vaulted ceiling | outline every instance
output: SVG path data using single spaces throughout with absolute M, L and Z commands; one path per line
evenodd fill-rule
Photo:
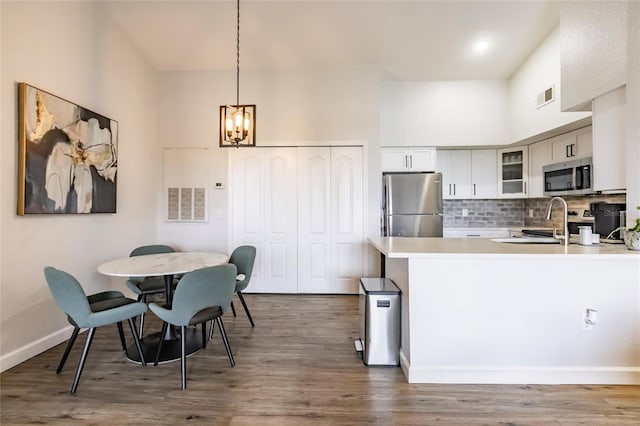
M 403 80 L 452 80 L 508 78 L 537 46 L 559 23 L 559 1 L 425 1 L 374 0 L 360 1 L 291 0 L 281 1 L 241 0 L 240 5 L 240 69 L 266 69 L 311 68 L 354 66 L 378 66 L 391 78 Z M 222 0 L 180 1 L 151 1 L 103 1 L 106 10 L 121 27 L 134 44 L 157 70 L 226 70 L 236 68 L 236 1 Z M 487 40 L 489 45 L 481 55 L 473 48 L 479 40 Z

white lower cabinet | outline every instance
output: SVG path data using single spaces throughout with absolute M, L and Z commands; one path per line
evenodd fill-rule
M 361 147 L 296 147 L 290 148 L 254 148 L 233 150 L 230 155 L 231 240 L 233 247 L 243 244 L 252 244 L 258 247 L 255 272 L 247 292 L 300 293 L 357 293 L 358 279 L 362 276 L 364 256 L 363 189 L 363 163 Z

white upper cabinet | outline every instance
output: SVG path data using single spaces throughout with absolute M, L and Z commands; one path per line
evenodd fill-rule
M 549 139 L 529 145 L 528 149 L 529 165 L 529 182 L 528 195 L 530 198 L 539 197 L 543 197 L 544 188 L 543 167 L 546 165 L 551 163 L 551 142 Z
M 497 150 L 498 174 L 498 196 L 501 198 L 523 198 L 527 196 L 528 172 L 528 149 L 525 145 L 524 147 L 501 149 Z
M 442 173 L 443 179 L 443 199 L 467 198 L 471 198 L 472 193 L 471 188 L 471 150 L 437 150 L 437 171 Z
M 472 188 L 472 198 L 483 198 L 488 199 L 497 197 L 497 159 L 496 150 L 492 149 L 485 149 L 481 150 L 472 150 L 471 176 Z
M 628 1 L 566 1 L 561 3 L 561 21 L 560 25 L 561 43 L 561 71 L 562 111 L 590 111 L 592 99 L 623 86 L 626 82 L 627 54 L 627 36 L 628 30 L 627 13 Z
M 437 150 L 437 165 L 436 170 L 443 174 L 443 199 L 478 198 L 497 198 L 497 181 L 496 150 L 490 149 L 482 150 Z
M 593 190 L 604 191 L 621 190 L 626 189 L 625 131 L 626 127 L 625 113 L 626 97 L 626 88 L 621 88 L 597 98 L 593 102 L 593 173 L 594 177 Z
M 559 162 L 588 157 L 592 155 L 592 127 L 588 126 L 587 128 L 561 135 L 551 139 L 552 153 L 552 157 L 551 162 Z
M 434 147 L 417 147 L 413 148 L 381 148 L 381 168 L 383 172 L 425 172 L 435 171 L 436 160 L 435 159 L 436 151 Z

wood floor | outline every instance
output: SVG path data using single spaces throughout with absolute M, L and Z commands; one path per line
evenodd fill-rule
M 640 425 L 640 386 L 442 385 L 413 385 L 406 382 L 399 368 L 365 367 L 355 353 L 353 342 L 358 333 L 357 296 L 310 296 L 246 295 L 247 300 L 257 325 L 252 329 L 237 299 L 238 318 L 226 313 L 224 320 L 237 365 L 230 368 L 219 334 L 215 334 L 209 346 L 188 359 L 188 389 L 180 390 L 180 362 L 143 368 L 123 359 L 115 325 L 98 330 L 76 395 L 68 394 L 85 334 L 80 336 L 63 372 L 56 376 L 55 369 L 65 345 L 60 345 L 0 375 L 1 383 L 1 424 L 118 425 L 170 424 L 245 425 L 426 425 L 436 424 L 467 425 L 494 424 L 524 425 L 571 424 L 604 425 Z M 160 323 L 149 314 L 147 331 L 160 330 Z

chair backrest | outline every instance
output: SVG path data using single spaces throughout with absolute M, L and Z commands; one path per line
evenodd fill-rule
M 255 246 L 245 245 L 238 247 L 233 251 L 229 260 L 229 264 L 234 264 L 237 268 L 237 273 L 245 275 L 245 279 L 236 283 L 236 291 L 242 291 L 248 286 L 251 278 L 256 256 L 256 250 Z
M 72 318 L 78 326 L 83 327 L 87 319 L 92 312 L 85 292 L 79 282 L 73 276 L 68 273 L 49 266 L 44 268 L 44 274 L 51 293 L 55 301 L 65 314 Z
M 192 317 L 203 309 L 220 305 L 224 313 L 229 308 L 235 288 L 235 278 L 237 274 L 237 268 L 231 264 L 226 264 L 199 269 L 185 274 L 177 287 L 173 297 L 171 310 L 175 325 L 188 325 Z
M 171 253 L 176 251 L 172 247 L 165 245 L 144 245 L 146 246 L 137 247 L 130 253 L 130 257 L 150 254 Z

